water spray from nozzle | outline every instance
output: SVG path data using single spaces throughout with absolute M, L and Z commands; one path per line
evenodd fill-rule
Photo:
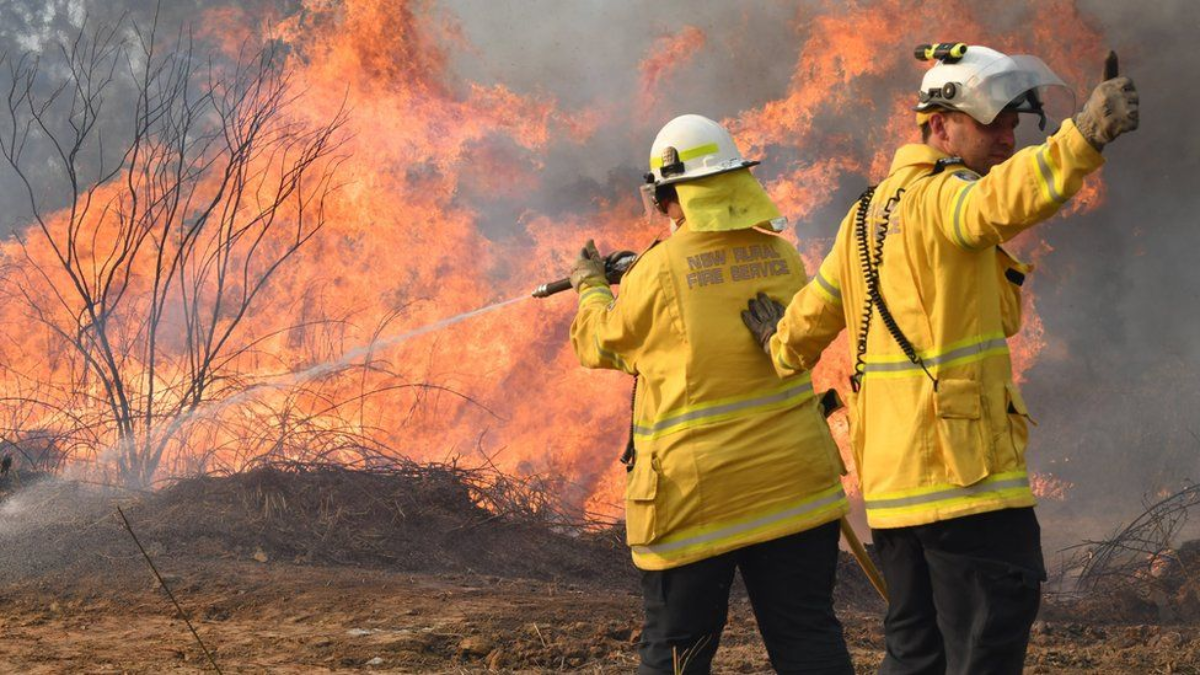
M 500 301 L 388 337 L 379 338 L 346 352 L 341 356 L 300 370 L 275 376 L 252 385 L 240 392 L 224 399 L 204 403 L 193 410 L 171 421 L 167 426 L 166 433 L 172 433 L 186 423 L 199 419 L 211 418 L 223 411 L 247 401 L 263 391 L 281 389 L 331 374 L 362 358 L 368 358 L 379 350 L 393 346 L 418 336 L 443 329 L 474 317 L 501 309 L 528 299 L 523 295 L 511 299 Z M 100 454 L 100 462 L 109 459 L 111 454 L 118 451 L 118 445 L 111 445 Z
M 631 251 L 617 251 L 606 256 L 604 261 L 606 281 L 610 284 L 618 284 L 625 273 L 636 259 L 637 254 Z M 544 298 L 570 289 L 571 285 L 569 277 L 538 285 L 531 294 L 536 298 Z

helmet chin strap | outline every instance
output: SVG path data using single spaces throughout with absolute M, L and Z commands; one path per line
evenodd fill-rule
M 682 217 L 677 220 L 671 217 L 670 232 L 673 235 L 686 221 L 686 217 Z

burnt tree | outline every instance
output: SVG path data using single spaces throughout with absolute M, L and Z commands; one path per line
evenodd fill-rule
M 16 235 L 16 246 L 3 268 L 4 302 L 23 302 L 33 323 L 46 329 L 64 348 L 57 371 L 70 381 L 50 387 L 63 395 L 38 404 L 58 412 L 59 422 L 79 421 L 97 441 L 90 458 L 128 485 L 147 486 L 190 418 L 207 403 L 227 399 L 249 387 L 233 367 L 265 338 L 238 331 L 279 269 L 321 231 L 340 159 L 344 108 L 315 123 L 298 113 L 303 98 L 288 74 L 286 50 L 275 44 L 233 55 L 201 54 L 185 29 L 165 40 L 156 20 L 152 26 L 85 27 L 54 54 L 1 55 L 9 83 L 0 106 L 0 150 L 27 195 L 33 221 Z M 48 161 L 55 180 L 44 179 Z

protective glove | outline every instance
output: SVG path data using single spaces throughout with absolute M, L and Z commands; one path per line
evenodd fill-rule
M 777 325 L 784 315 L 785 311 L 785 306 L 769 297 L 765 293 L 759 292 L 757 297 L 748 301 L 748 309 L 741 312 L 742 319 L 762 348 L 765 353 L 770 354 L 770 340 L 777 330 Z
M 1110 51 L 1105 66 L 1104 79 L 1092 92 L 1082 111 L 1075 118 L 1076 126 L 1092 146 L 1098 151 L 1103 150 L 1104 146 L 1123 134 L 1137 129 L 1139 122 L 1139 96 L 1133 83 L 1128 77 L 1118 77 L 1118 64 L 1116 54 Z
M 572 288 L 578 292 L 585 286 L 590 287 L 594 286 L 607 285 L 604 260 L 597 250 L 593 240 L 589 239 L 580 253 L 580 257 L 576 261 L 569 277 Z

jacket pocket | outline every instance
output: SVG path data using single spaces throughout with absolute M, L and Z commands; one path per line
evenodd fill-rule
M 653 455 L 636 457 L 633 469 L 629 472 L 625 491 L 627 544 L 633 546 L 649 544 L 656 538 L 658 515 L 656 505 L 659 479 L 659 475 Z
M 971 485 L 988 476 L 990 472 L 988 459 L 990 448 L 984 428 L 982 393 L 980 384 L 976 381 L 956 379 L 943 379 L 939 383 L 935 396 L 935 408 L 940 448 L 949 480 L 953 484 L 963 486 Z

